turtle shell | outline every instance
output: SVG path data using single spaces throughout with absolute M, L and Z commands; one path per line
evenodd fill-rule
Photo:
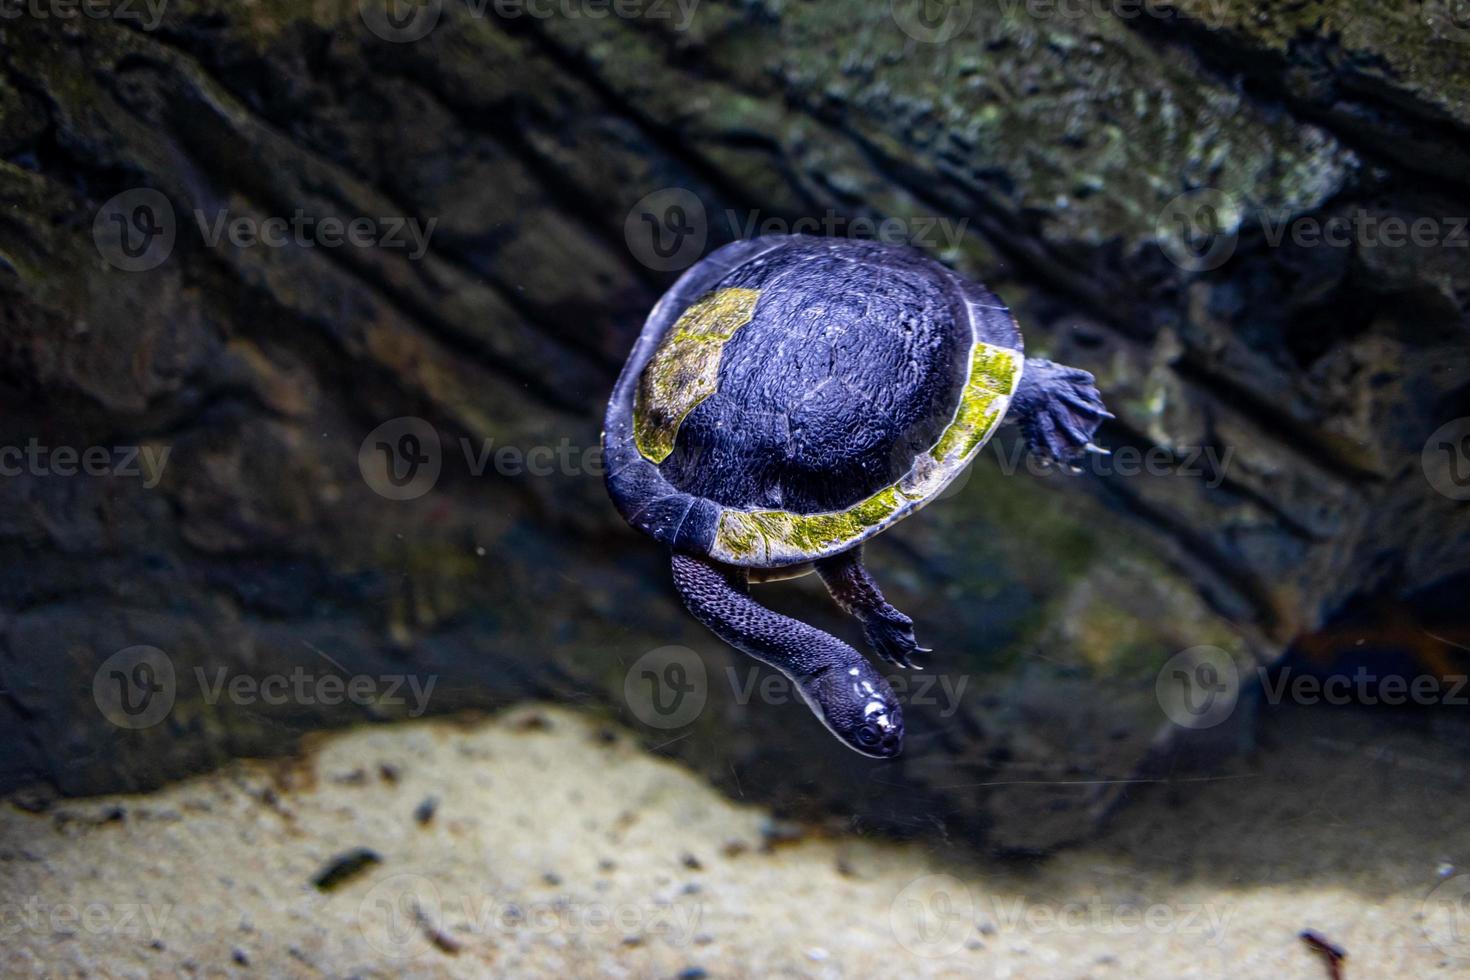
M 848 239 L 772 236 L 725 245 L 688 270 L 654 307 L 614 389 L 605 420 L 604 455 L 609 494 L 629 523 L 673 548 L 752 568 L 775 568 L 837 554 L 865 540 L 932 500 L 973 458 L 1003 419 L 1025 364 L 1020 333 L 1010 312 L 991 292 L 909 247 Z

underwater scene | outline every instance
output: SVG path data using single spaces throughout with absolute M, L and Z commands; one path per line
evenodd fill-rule
M 1033 978 L 1037 980 L 1470 978 L 1470 2 L 1429 0 L 0 0 L 0 977 Z

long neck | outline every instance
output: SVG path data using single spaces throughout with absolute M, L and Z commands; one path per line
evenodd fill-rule
M 691 614 L 724 642 L 780 671 L 798 684 L 805 685 L 810 678 L 831 669 L 845 670 L 867 664 L 857 650 L 832 635 L 800 621 L 769 610 L 750 598 L 746 576 L 743 570 L 725 567 L 693 556 L 675 553 L 671 562 L 677 590 Z

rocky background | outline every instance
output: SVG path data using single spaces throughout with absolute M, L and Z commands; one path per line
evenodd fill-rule
M 1322 629 L 1348 606 L 1384 608 L 1434 670 L 1451 662 L 1465 621 L 1420 623 L 1413 597 L 1470 569 L 1469 447 L 1470 385 L 1470 28 L 1452 3 L 1024 3 L 643 2 L 530 4 L 141 0 L 85 7 L 0 3 L 0 389 L 0 569 L 0 785 L 36 807 L 50 796 L 151 788 L 237 755 L 281 753 L 311 729 L 552 697 L 620 716 L 732 795 L 867 828 L 952 835 L 1006 849 L 1040 850 L 1088 834 L 1128 780 L 1177 764 L 1180 729 L 1155 692 L 1170 663 L 1187 679 L 1238 675 L 1239 704 L 1190 739 L 1208 760 L 1248 741 L 1253 670 L 1301 642 L 1330 656 L 1339 634 Z M 735 236 L 793 229 L 840 235 L 895 230 L 1002 293 L 1038 352 L 1092 369 L 1118 419 L 1102 431 L 1115 456 L 1080 475 L 1034 471 L 1002 437 L 954 492 L 868 549 L 891 600 L 915 618 L 939 683 L 911 694 L 909 750 L 881 766 L 850 753 L 685 615 L 668 583 L 665 555 L 622 523 L 604 496 L 595 454 L 604 400 L 645 312 L 684 265 Z M 644 664 L 666 667 L 669 645 L 697 650 L 703 709 L 673 720 L 639 707 Z M 811 579 L 764 587 L 770 604 L 857 640 Z M 1318 226 L 1351 227 L 1346 242 L 1312 238 Z M 273 217 L 287 244 L 252 239 Z M 406 453 L 389 476 L 379 443 Z M 303 684 L 272 698 L 269 678 Z

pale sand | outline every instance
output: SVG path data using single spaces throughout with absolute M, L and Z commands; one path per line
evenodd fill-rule
M 1328 977 L 1324 964 L 1296 936 L 1309 925 L 1349 949 L 1348 978 L 1470 975 L 1470 913 L 1457 940 L 1445 905 L 1423 902 L 1436 884 L 1465 882 L 1448 865 L 1470 868 L 1470 839 L 1453 755 L 1423 739 L 1363 757 L 1369 735 L 1306 738 L 1249 776 L 1144 792 L 1097 843 L 1035 863 L 998 862 L 873 838 L 809 836 L 762 852 L 765 812 L 727 800 L 679 767 L 642 753 L 625 734 L 605 743 L 602 722 L 563 709 L 522 706 L 497 720 L 468 726 L 441 721 L 365 729 L 325 737 L 297 763 L 243 763 L 152 795 L 61 802 L 42 814 L 0 808 L 0 973 L 6 976 L 625 976 L 796 977 Z M 369 847 L 383 860 L 325 894 L 310 882 L 334 854 Z M 430 795 L 440 800 L 432 821 L 420 825 L 414 809 Z

